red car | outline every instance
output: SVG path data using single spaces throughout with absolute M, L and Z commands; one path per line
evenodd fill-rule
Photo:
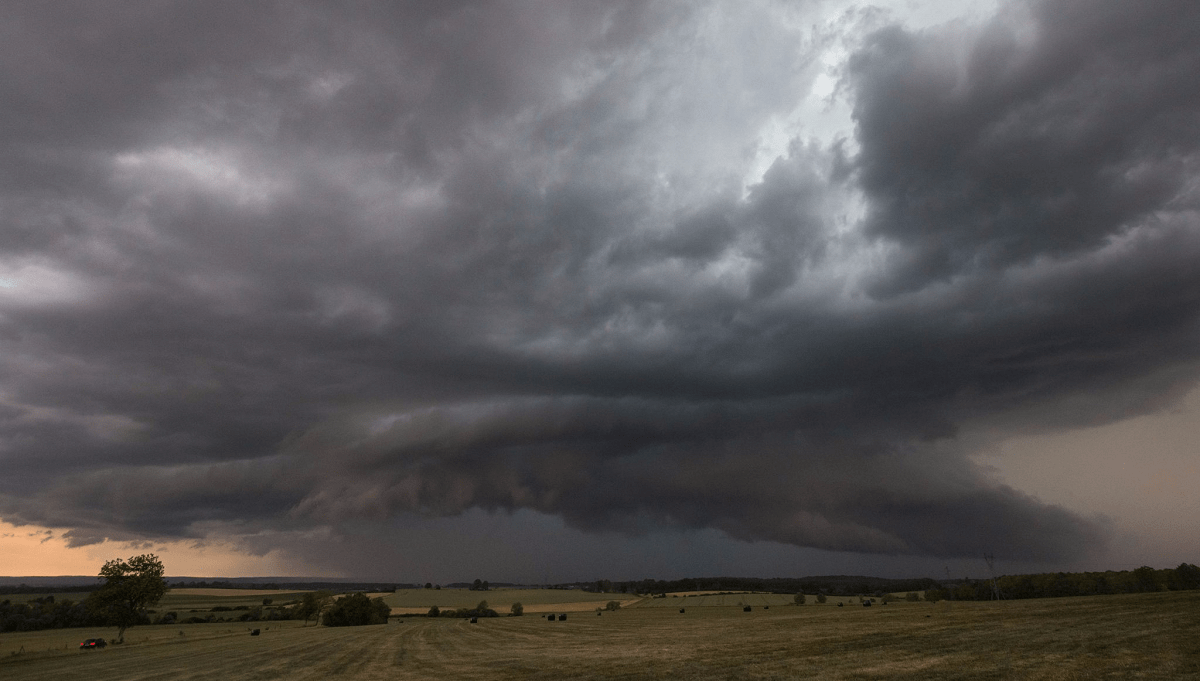
M 107 644 L 104 638 L 89 638 L 80 644 L 80 649 L 97 649 L 106 647 Z

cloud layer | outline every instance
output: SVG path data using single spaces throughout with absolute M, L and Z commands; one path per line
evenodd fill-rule
M 910 29 L 875 11 L 820 12 L 770 4 L 610 3 L 146 4 L 9 5 L 1 17 L 0 234 L 0 517 L 68 529 L 73 542 L 154 537 L 271 537 L 399 516 L 530 509 L 592 532 L 716 528 L 737 539 L 856 552 L 1063 561 L 1103 548 L 1110 527 L 996 483 L 974 463 L 964 429 L 1030 430 L 1099 423 L 1154 409 L 1195 381 L 1200 300 L 1200 91 L 1200 11 L 1187 3 L 1015 2 L 987 21 Z M 848 104 L 847 136 L 794 124 L 777 150 L 763 133 L 811 103 L 818 79 L 838 79 L 826 111 Z

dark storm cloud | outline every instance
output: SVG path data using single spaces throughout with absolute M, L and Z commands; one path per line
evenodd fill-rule
M 853 97 L 857 144 L 797 139 L 745 192 L 741 181 L 761 128 L 805 96 L 830 35 L 794 31 L 773 21 L 772 7 L 643 3 L 466 3 L 186 5 L 16 5 L 4 9 L 2 210 L 0 408 L 0 512 L 6 520 L 70 528 L 74 543 L 132 537 L 260 536 L 385 517 L 531 509 L 593 532 L 715 527 L 734 537 L 848 551 L 1060 561 L 1102 547 L 1108 526 L 991 482 L 956 435 L 971 423 L 1026 427 L 1102 422 L 1158 405 L 1162 394 L 1194 379 L 1200 288 L 1197 206 L 1197 12 L 1185 3 L 1016 4 L 982 27 L 884 28 L 862 38 L 845 71 L 844 91 Z
M 850 62 L 856 84 L 858 135 L 863 148 L 858 167 L 873 210 L 866 230 L 904 245 L 876 287 L 879 294 L 911 290 L 954 276 L 1028 263 L 1040 257 L 1066 257 L 1096 249 L 1108 240 L 1157 219 L 1160 211 L 1175 213 L 1195 207 L 1196 140 L 1200 94 L 1190 85 L 1200 67 L 1194 9 L 1178 3 L 1021 3 L 976 35 L 970 50 L 894 28 L 878 31 Z

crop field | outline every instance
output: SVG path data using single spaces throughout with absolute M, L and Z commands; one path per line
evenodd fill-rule
M 227 589 L 173 589 L 168 591 L 154 609 L 159 612 L 177 611 L 181 617 L 194 611 L 201 612 L 208 611 L 215 607 L 225 607 L 232 608 L 261 606 L 264 598 L 270 598 L 273 605 L 278 606 L 298 600 L 303 596 L 303 592 L 295 591 L 274 591 Z
M 649 598 L 641 601 L 634 607 L 643 608 L 719 607 L 748 606 L 756 607 L 793 605 L 794 596 L 789 594 L 747 593 L 704 593 L 695 595 L 687 594 L 670 594 L 665 598 Z M 814 602 L 815 596 L 809 596 L 807 601 Z M 836 599 L 830 599 L 831 604 Z
M 593 593 L 576 590 L 548 589 L 496 589 L 485 591 L 473 591 L 466 589 L 410 589 L 382 595 L 394 614 L 423 614 L 435 605 L 442 609 L 472 608 L 485 599 L 491 608 L 502 614 L 507 614 L 513 602 L 520 602 L 526 613 L 551 612 L 572 612 L 591 611 L 613 600 L 629 605 L 639 601 L 639 597 L 622 594 L 609 594 Z
M 885 607 L 780 606 L 744 612 L 737 606 L 701 606 L 683 613 L 662 607 L 633 607 L 614 612 L 572 614 L 562 622 L 533 616 L 483 619 L 476 625 L 460 619 L 412 618 L 377 626 L 340 628 L 302 627 L 299 622 L 271 623 L 260 636 L 250 637 L 247 625 L 211 624 L 133 628 L 126 635 L 127 643 L 96 651 L 76 651 L 79 640 L 92 636 L 112 636 L 112 630 L 66 630 L 0 635 L 0 677 L 8 681 L 65 678 L 141 680 L 158 679 L 373 679 L 436 678 L 483 679 L 794 679 L 983 679 L 1200 678 L 1200 591 L 1000 602 L 893 603 Z
M 0 595 L 0 602 L 7 600 L 14 604 L 31 602 L 35 599 L 52 595 L 57 603 L 68 600 L 78 603 L 86 599 L 90 592 L 62 592 L 53 594 L 45 593 L 36 593 L 4 594 Z

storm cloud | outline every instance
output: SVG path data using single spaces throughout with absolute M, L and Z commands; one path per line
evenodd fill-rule
M 1008 2 L 985 20 L 911 28 L 876 10 L 750 3 L 13 3 L 0 10 L 0 339 L 0 518 L 66 530 L 77 545 L 109 538 L 244 538 L 252 544 L 361 521 L 533 510 L 590 533 L 716 529 L 733 538 L 862 553 L 1064 561 L 1103 550 L 1110 521 L 1069 511 L 997 482 L 972 457 L 982 441 L 963 432 L 1027 432 L 1104 423 L 1161 408 L 1196 382 L 1200 301 L 1200 8 L 1186 2 Z M 762 132 L 788 118 L 832 78 L 825 111 L 847 106 L 846 130 L 791 129 L 775 150 Z

